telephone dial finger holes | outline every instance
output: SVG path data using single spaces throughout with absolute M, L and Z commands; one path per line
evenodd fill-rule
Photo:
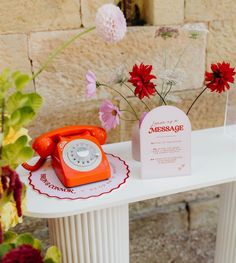
M 84 139 L 77 139 L 67 143 L 63 150 L 63 158 L 66 164 L 73 169 L 80 171 L 88 171 L 96 168 L 100 163 L 102 159 L 102 154 L 100 149 L 94 142 Z

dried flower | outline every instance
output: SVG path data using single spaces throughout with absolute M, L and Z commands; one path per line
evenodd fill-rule
M 121 40 L 125 35 L 127 28 L 126 21 L 123 12 L 120 10 L 121 9 L 113 4 L 105 4 L 98 9 L 95 20 L 97 33 L 103 38 L 106 42 L 115 43 Z
M 90 98 L 94 97 L 96 94 L 96 89 L 97 85 L 96 78 L 95 74 L 91 71 L 89 70 L 86 74 L 87 85 L 86 94 L 87 97 Z
M 125 67 L 122 65 L 121 65 L 114 71 L 113 75 L 109 81 L 109 84 L 121 84 L 127 81 L 127 77 L 125 73 Z
M 235 68 L 231 68 L 229 63 L 227 63 L 223 62 L 223 63 L 212 64 L 211 67 L 212 72 L 206 72 L 205 74 L 205 78 L 206 86 L 213 92 L 217 92 L 222 93 L 220 92 L 225 92 L 225 90 L 230 88 L 229 82 L 230 83 L 234 83 L 234 76 L 236 73 L 234 70 L 235 70 Z
M 166 39 L 171 38 L 177 38 L 179 35 L 179 30 L 177 28 L 167 27 L 161 27 L 157 29 L 155 33 L 155 37 L 160 37 L 166 40 Z
M 104 128 L 108 130 L 110 130 L 116 128 L 117 125 L 119 125 L 121 112 L 120 111 L 118 107 L 114 105 L 113 104 L 111 101 L 107 100 L 105 100 L 100 107 L 99 114 L 100 121 L 101 121 Z
M 151 75 L 152 67 L 152 65 L 145 65 L 142 63 L 138 66 L 136 63 L 133 67 L 132 72 L 129 72 L 130 76 L 128 82 L 132 83 L 135 88 L 134 94 L 140 98 L 141 99 L 143 99 L 145 97 L 150 97 L 150 96 L 155 94 L 156 91 L 155 86 L 156 86 L 151 80 L 157 78 L 153 75 Z
M 199 23 L 195 24 L 186 24 L 182 27 L 183 29 L 184 30 L 189 32 L 189 37 L 194 39 L 198 39 L 197 38 L 200 34 L 204 32 L 207 33 L 209 32 L 206 27 L 203 23 Z
M 10 252 L 6 253 L 2 259 L 2 263 L 14 263 L 12 262 L 21 263 L 33 263 L 31 262 L 38 263 L 43 263 L 43 259 L 40 251 L 34 248 L 30 245 L 25 245 L 27 244 L 23 245 L 11 250 Z
M 185 77 L 186 77 L 184 72 L 181 70 L 177 69 L 175 70 L 167 69 L 165 70 L 160 72 L 159 74 L 159 78 L 166 82 L 168 84 L 179 86 L 184 82 Z

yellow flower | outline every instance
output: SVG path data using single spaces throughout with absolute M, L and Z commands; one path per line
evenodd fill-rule
M 3 195 L 2 201 L 0 204 L 0 221 L 4 231 L 8 231 L 10 227 L 11 228 L 15 226 L 19 223 L 22 223 L 22 217 L 18 217 L 16 205 L 15 201 L 13 199 L 12 193 L 6 200 Z M 22 202 L 21 206 L 23 214 L 26 209 L 26 194 L 25 189 L 24 187 L 22 194 Z M 4 194 L 6 198 L 6 191 Z
M 10 228 L 16 226 L 17 224 L 22 222 L 22 218 L 19 218 L 17 214 L 17 211 L 15 203 L 10 201 L 10 202 L 5 203 L 2 207 L 1 212 L 1 223 L 4 231 L 8 231 L 9 229 Z
M 3 140 L 3 146 L 8 144 L 13 143 L 20 137 L 24 135 L 26 135 L 30 140 L 30 138 L 28 134 L 28 130 L 24 128 L 19 129 L 21 130 L 15 131 L 11 126 L 8 134 Z

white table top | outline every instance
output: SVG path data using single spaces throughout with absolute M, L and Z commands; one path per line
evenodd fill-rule
M 131 159 L 131 142 L 125 142 L 105 145 L 104 150 L 108 153 L 112 153 L 119 156 L 127 162 L 131 171 L 130 176 L 126 183 L 116 190 L 108 194 L 98 197 L 85 200 L 60 200 L 44 196 L 33 190 L 31 186 L 27 186 L 27 210 L 26 215 L 34 217 L 45 218 L 53 218 L 73 215 L 100 209 L 139 201 L 196 189 L 229 182 L 236 181 L 236 143 L 229 138 L 224 133 L 224 129 L 222 127 L 196 131 L 192 132 L 192 173 L 190 176 L 145 180 L 140 180 L 140 163 Z M 21 167 L 17 168 L 21 176 L 22 181 L 28 185 L 28 180 L 27 178 L 28 172 Z

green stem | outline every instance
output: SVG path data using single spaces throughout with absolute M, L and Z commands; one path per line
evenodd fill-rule
M 125 110 L 119 110 L 122 112 L 127 112 L 131 114 L 136 116 L 133 111 Z
M 100 82 L 99 86 L 103 86 L 104 87 L 109 88 L 120 95 L 127 103 L 129 105 L 137 119 L 138 121 L 139 119 L 139 118 L 136 112 L 133 107 L 124 95 L 115 89 L 110 86 L 109 86 L 105 84 L 101 84 Z
M 121 117 L 121 116 L 119 117 L 121 120 L 128 121 L 137 121 L 137 119 L 127 119 Z
M 170 88 L 168 90 L 165 94 L 163 98 L 165 99 L 167 95 L 168 95 L 171 90 L 173 84 L 171 82 L 170 84 Z
M 164 105 L 168 105 L 167 104 L 162 96 L 155 87 L 155 90 L 157 94 L 161 99 L 164 104 Z
M 208 87 L 206 86 L 196 98 L 191 105 L 188 110 L 186 114 L 187 115 L 188 115 L 190 111 L 196 102 L 199 98 L 205 91 Z
M 189 45 L 189 42 L 184 48 L 178 60 L 173 69 L 173 73 L 179 64 L 181 60 Z
M 142 100 L 141 99 L 142 104 L 150 111 L 151 110 L 149 106 Z M 122 82 L 122 84 L 126 86 L 132 93 L 133 94 L 135 95 L 133 91 L 126 83 Z M 137 96 L 134 97 L 139 98 Z
M 49 56 L 40 69 L 32 76 L 31 80 L 34 80 L 41 72 L 47 68 L 47 67 L 56 56 L 60 53 L 72 43 L 79 38 L 89 32 L 94 30 L 95 29 L 95 25 L 94 27 L 91 27 L 75 35 L 70 38 L 60 46 L 53 51 Z

